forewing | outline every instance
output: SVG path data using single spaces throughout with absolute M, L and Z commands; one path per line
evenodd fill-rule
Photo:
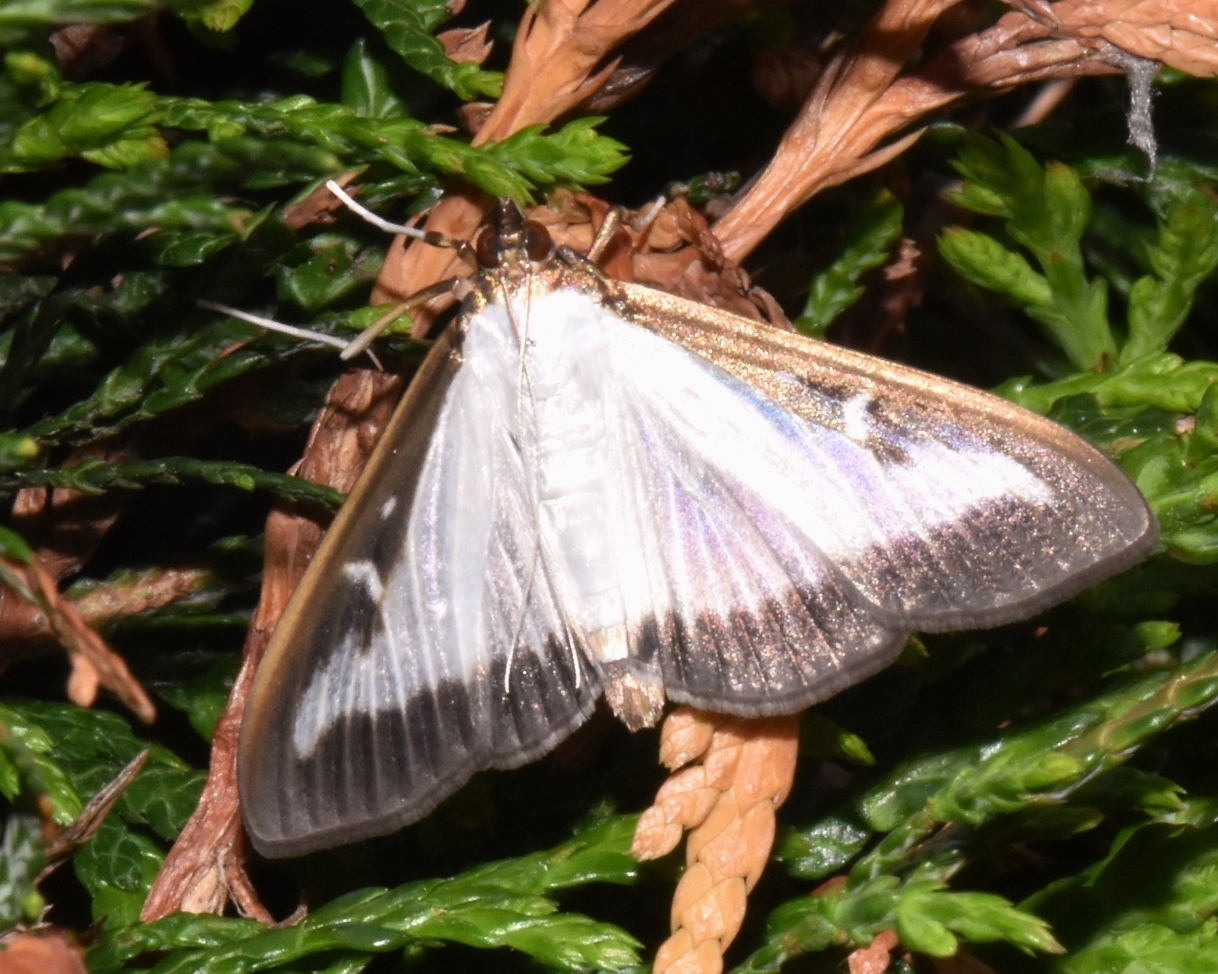
M 625 432 L 632 441 L 627 478 L 638 501 L 634 511 L 640 535 L 650 534 L 655 555 L 649 562 L 650 598 L 634 601 L 628 614 L 639 621 L 635 651 L 643 661 L 658 663 L 667 697 L 705 708 L 748 716 L 789 713 L 828 697 L 888 665 L 904 645 L 907 630 L 881 617 L 787 513 L 740 475 L 737 462 L 766 477 L 779 474 L 785 462 L 758 441 L 766 436 L 740 393 L 679 348 L 670 346 L 647 349 L 645 376 L 634 370 L 624 385 Z
M 732 316 L 643 286 L 611 283 L 609 289 L 621 317 L 694 353 L 714 382 L 697 379 L 698 392 L 671 381 L 672 365 L 659 372 L 657 355 L 638 355 L 630 373 L 636 394 L 652 399 L 651 414 L 666 416 L 673 441 L 698 454 L 737 502 L 754 510 L 757 524 L 779 516 L 783 531 L 801 535 L 871 609 L 874 621 L 893 629 L 951 630 L 996 625 L 1032 614 L 1142 559 L 1157 541 L 1157 525 L 1141 493 L 1113 463 L 1068 430 L 1000 399 L 943 379 Z M 707 403 L 720 388 L 718 414 Z
M 517 453 L 501 422 L 514 394 L 508 391 L 514 362 L 499 361 L 497 348 L 459 349 L 452 330 L 433 349 L 281 620 L 256 678 L 242 731 L 239 764 L 242 803 L 248 831 L 260 852 L 288 856 L 390 831 L 421 817 L 480 768 L 515 766 L 543 754 L 587 717 L 600 690 L 573 646 L 544 572 L 538 570 L 536 527 Z

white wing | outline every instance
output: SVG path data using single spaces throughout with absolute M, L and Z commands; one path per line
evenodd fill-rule
M 570 288 L 542 295 L 516 314 L 530 323 L 527 370 L 545 448 L 529 478 L 545 496 L 548 479 L 568 483 L 575 458 L 596 471 L 579 483 L 578 539 L 571 541 L 542 513 L 555 541 L 546 547 L 571 628 L 583 634 L 609 692 L 623 667 L 637 684 L 661 684 L 668 697 L 743 715 L 788 712 L 830 695 L 890 662 L 911 629 L 945 630 L 998 624 L 1030 614 L 1141 558 L 1157 539 L 1154 521 L 1138 491 L 1109 460 L 1057 425 L 965 387 L 736 319 L 636 286 L 621 285 L 617 301 L 604 302 Z M 620 621 L 592 596 L 607 587 L 606 575 L 615 579 L 627 658 L 605 637 Z M 595 573 L 580 563 L 588 546 L 599 553 Z M 545 426 L 551 412 L 581 432 Z M 697 355 L 656 332 L 702 347 Z
M 465 364 L 457 369 L 448 335 L 417 377 L 372 462 L 328 536 L 278 628 L 259 674 L 242 732 L 240 783 L 247 828 L 259 850 L 270 855 L 294 855 L 341 842 L 385 833 L 421 817 L 481 768 L 517 766 L 546 752 L 587 717 L 600 693 L 599 683 L 569 638 L 538 553 L 535 515 L 528 506 L 519 454 L 507 434 L 504 418 L 515 404 L 513 365 L 465 350 Z

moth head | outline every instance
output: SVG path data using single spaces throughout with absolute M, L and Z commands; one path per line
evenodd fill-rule
M 511 200 L 501 198 L 496 205 L 489 225 L 480 231 L 475 244 L 475 255 L 483 268 L 497 268 L 508 264 L 542 260 L 549 256 L 552 249 L 552 241 L 547 229 L 539 223 L 525 219 L 518 208 Z

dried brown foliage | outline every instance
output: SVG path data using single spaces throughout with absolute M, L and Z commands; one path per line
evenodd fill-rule
M 236 772 L 236 753 L 242 715 L 253 677 L 275 625 L 320 542 L 325 528 L 310 516 L 285 506 L 274 509 L 267 520 L 263 589 L 244 647 L 244 661 L 214 734 L 208 778 L 200 802 L 166 860 L 140 915 L 147 922 L 179 911 L 221 913 L 230 897 L 244 914 L 270 923 L 271 918 L 249 882 L 244 865 L 249 852 L 242 830 Z M 354 371 L 344 374 L 332 388 L 312 430 L 304 456 L 294 472 L 300 477 L 344 491 L 350 489 L 385 427 L 402 386 L 400 377 L 378 372 Z
M 641 816 L 631 850 L 638 859 L 654 859 L 673 850 L 687 830 L 686 869 L 675 890 L 671 913 L 671 936 L 658 950 L 654 966 L 655 974 L 718 974 L 722 969 L 722 955 L 740 929 L 747 908 L 747 894 L 757 882 L 767 862 L 775 833 L 775 813 L 791 789 L 797 754 L 798 720 L 796 716 L 747 720 L 716 715 L 681 706 L 667 718 L 661 731 L 660 760 L 674 772 L 659 790 L 653 805 Z
M 36 611 L 26 620 L 29 628 L 49 633 L 68 653 L 72 668 L 68 683 L 68 697 L 79 706 L 92 706 L 100 686 L 110 691 L 142 721 L 150 723 L 155 719 L 155 706 L 118 654 L 113 651 L 83 617 L 75 606 L 61 595 L 54 579 L 36 555 L 29 564 L 0 558 L 0 574 L 7 583 L 6 595 L 10 600 L 15 594 Z
M 20 933 L 0 945 L 0 973 L 5 974 L 86 974 L 83 951 L 79 946 L 69 943 L 62 933 L 52 930 L 35 933 Z
M 925 52 L 922 45 L 935 21 L 959 0 L 889 0 L 851 45 L 828 65 L 765 170 L 714 229 L 729 260 L 740 261 L 784 218 L 817 193 L 882 165 L 909 147 L 919 133 L 906 131 L 929 114 L 963 100 L 995 94 L 1026 83 L 1084 75 L 1122 73 L 1130 56 L 1157 60 L 1190 73 L 1208 76 L 1218 71 L 1218 5 L 1209 0 L 1144 0 L 1064 0 L 1051 4 L 1038 0 L 1022 3 L 988 29 L 967 36 L 937 51 Z
M 476 28 L 459 28 L 442 31 L 436 37 L 444 47 L 447 56 L 455 62 L 471 62 L 481 65 L 490 54 L 493 47 L 493 41 L 488 40 L 489 20 Z
M 881 931 L 868 946 L 854 950 L 847 956 L 847 968 L 850 974 L 882 974 L 889 969 L 892 951 L 898 946 L 899 939 L 895 931 Z

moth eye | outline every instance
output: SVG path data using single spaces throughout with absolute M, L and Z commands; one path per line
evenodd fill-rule
M 475 244 L 475 254 L 481 266 L 492 268 L 500 266 L 502 259 L 502 253 L 499 246 L 498 235 L 494 227 L 487 226 L 479 234 Z
M 523 228 L 524 240 L 524 248 L 529 259 L 536 261 L 542 260 L 549 255 L 552 245 L 552 241 L 547 229 L 542 225 L 534 221 L 526 221 Z

